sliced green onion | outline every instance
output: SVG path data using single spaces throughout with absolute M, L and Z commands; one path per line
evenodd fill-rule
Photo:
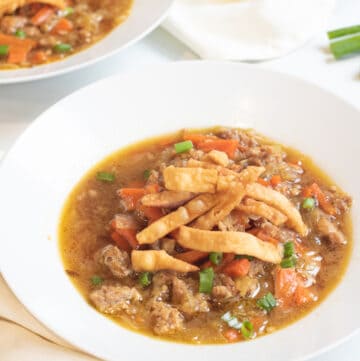
M 229 322 L 233 317 L 230 311 L 226 312 L 221 318 L 221 320 L 223 320 L 225 322 Z
M 228 324 L 228 326 L 237 330 L 240 330 L 242 326 L 242 323 L 236 318 L 238 317 L 232 316 L 232 315 L 230 311 L 226 312 L 221 318 L 221 320 L 222 320 Z
M 223 256 L 224 255 L 220 252 L 212 252 L 209 254 L 209 258 L 211 262 L 215 265 L 219 265 L 221 263 Z
M 176 143 L 174 146 L 176 153 L 183 153 L 188 151 L 193 148 L 193 143 L 189 140 L 185 141 L 179 143 Z
M 15 33 L 15 36 L 21 39 L 24 39 L 26 36 L 26 34 L 23 30 L 17 29 Z
M 101 181 L 108 182 L 113 182 L 115 179 L 115 175 L 111 173 L 107 172 L 98 172 L 96 175 L 96 179 Z
M 330 47 L 331 51 L 336 59 L 340 59 L 346 56 L 351 54 L 360 52 L 360 35 L 356 35 L 342 40 L 335 41 L 330 44 Z
M 103 283 L 103 279 L 99 276 L 95 275 L 91 277 L 91 281 L 92 285 L 97 286 Z
M 9 50 L 9 46 L 7 45 L 0 45 L 0 56 L 4 56 L 8 54 Z
M 241 328 L 241 332 L 244 337 L 244 338 L 248 339 L 252 337 L 254 333 L 254 331 L 253 324 L 249 321 L 244 321 L 242 324 Z
M 214 271 L 212 267 L 201 270 L 199 273 L 199 279 L 200 277 L 199 284 L 199 292 L 202 293 L 211 293 L 213 286 L 214 275 Z
M 276 300 L 272 294 L 270 292 L 261 298 L 257 300 L 257 306 L 262 309 L 268 312 L 269 312 L 277 305 Z
M 284 245 L 284 258 L 288 258 L 294 256 L 295 254 L 295 247 L 294 242 L 286 242 Z
M 236 255 L 235 258 L 236 260 L 243 259 L 248 259 L 250 261 L 254 260 L 254 257 L 253 256 L 243 255 Z
M 151 284 L 152 280 L 152 274 L 149 272 L 144 272 L 139 275 L 139 283 L 144 287 L 149 286 Z
M 292 256 L 293 257 L 284 258 L 281 262 L 280 264 L 281 268 L 292 268 L 296 266 L 297 261 L 296 257 Z
M 60 43 L 55 45 L 54 44 L 53 50 L 58 53 L 66 53 L 72 50 L 72 46 L 69 44 L 64 43 Z
M 143 176 L 145 180 L 148 180 L 151 174 L 151 170 L 150 169 L 146 169 L 143 173 Z
M 307 198 L 305 198 L 302 203 L 302 208 L 305 209 L 312 210 L 315 206 L 316 202 L 315 204 L 315 199 L 311 197 Z
M 330 31 L 327 33 L 329 40 L 344 36 L 352 35 L 353 34 L 360 33 L 360 25 L 354 25 L 356 26 L 345 27 Z
M 74 13 L 74 8 L 70 7 L 67 7 L 63 9 L 61 13 L 62 16 L 65 17 L 70 15 Z

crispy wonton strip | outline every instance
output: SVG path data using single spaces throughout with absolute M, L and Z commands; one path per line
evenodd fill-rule
M 170 213 L 154 222 L 137 234 L 137 239 L 140 244 L 151 244 L 176 229 L 182 225 L 187 224 L 202 215 L 214 206 L 219 201 L 218 196 L 210 194 L 203 194 L 195 198 L 183 206 L 178 208 L 175 212 Z
M 288 224 L 298 232 L 301 236 L 305 236 L 307 233 L 307 228 L 303 221 L 301 216 L 299 212 L 295 207 L 285 196 L 278 192 L 268 187 L 266 187 L 258 183 L 253 183 L 246 186 L 246 192 L 247 196 L 266 203 L 278 209 L 288 217 Z
M 163 172 L 165 187 L 169 190 L 178 191 L 201 192 L 211 193 L 215 193 L 216 189 L 216 185 L 218 177 L 218 171 L 215 169 L 191 168 L 184 168 L 169 166 Z
M 159 193 L 147 194 L 141 198 L 141 202 L 144 206 L 157 207 L 176 208 L 194 198 L 196 194 L 191 192 L 164 191 Z
M 205 159 L 210 161 L 221 166 L 225 167 L 229 164 L 229 160 L 228 156 L 225 152 L 216 150 L 212 150 L 206 155 Z
M 243 201 L 243 203 L 239 204 L 236 208 L 245 213 L 249 215 L 254 215 L 262 217 L 268 220 L 275 225 L 279 226 L 283 224 L 287 221 L 288 217 L 276 209 L 270 206 L 263 202 L 260 202 L 250 198 L 248 198 Z
M 154 250 L 147 250 L 143 251 L 132 251 L 131 256 L 131 260 L 133 269 L 137 272 L 149 271 L 152 272 L 163 270 L 172 270 L 185 273 L 189 272 L 193 272 L 199 270 L 198 267 L 173 257 L 168 254 L 163 250 L 158 251 Z
M 223 194 L 221 194 L 220 202 L 214 207 L 205 214 L 197 219 L 192 226 L 199 229 L 207 230 L 211 230 L 218 222 L 222 220 L 240 203 L 242 199 L 245 195 L 245 189 L 242 183 L 238 183 Z
M 254 236 L 248 233 L 242 232 L 234 232 L 212 231 L 200 230 L 190 227 L 182 226 L 177 236 L 177 240 L 180 245 L 186 248 L 207 252 L 217 252 L 232 253 L 253 256 L 263 261 L 277 264 L 281 262 L 283 252 L 281 246 L 277 247 L 268 242 L 265 242 Z
M 241 182 L 245 184 L 255 182 L 259 177 L 266 169 L 263 167 L 249 166 L 243 170 L 239 173 L 233 172 L 233 174 L 225 175 L 219 175 L 218 180 L 217 187 L 217 191 L 221 191 L 225 190 L 234 185 L 234 183 Z

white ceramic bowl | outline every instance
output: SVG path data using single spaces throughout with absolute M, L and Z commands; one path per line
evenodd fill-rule
M 106 79 L 83 89 L 64 99 L 40 116 L 19 139 L 2 164 L 0 175 L 0 266 L 5 278 L 17 296 L 36 317 L 56 333 L 83 350 L 108 360 L 160 361 L 204 360 L 211 361 L 241 360 L 276 361 L 303 360 L 336 344 L 357 330 L 360 322 L 360 254 L 358 234 L 360 190 L 359 168 L 356 158 L 360 153 L 360 113 L 338 98 L 318 88 L 288 76 L 245 65 L 188 62 L 151 68 L 147 70 Z M 355 205 L 353 210 L 355 238 L 353 256 L 343 281 L 327 299 L 310 314 L 298 322 L 278 332 L 250 342 L 219 346 L 193 346 L 164 342 L 128 331 L 101 315 L 88 305 L 66 276 L 59 256 L 57 230 L 60 213 L 68 193 L 88 169 L 111 152 L 140 139 L 186 127 L 205 127 L 219 124 L 252 127 L 286 144 L 294 146 L 308 154 L 354 197 Z
M 130 14 L 126 21 L 121 24 L 101 40 L 85 50 L 68 57 L 63 60 L 43 65 L 16 70 L 0 70 L 0 84 L 17 83 L 42 79 L 76 70 L 92 64 L 109 56 L 121 50 L 139 40 L 149 33 L 164 19 L 174 0 L 135 0 Z

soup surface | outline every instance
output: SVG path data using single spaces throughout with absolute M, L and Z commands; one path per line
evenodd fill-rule
M 60 224 L 60 248 L 66 272 L 86 300 L 99 311 L 128 329 L 174 341 L 193 343 L 225 343 L 251 339 L 272 332 L 293 322 L 318 305 L 342 278 L 351 250 L 350 197 L 343 192 L 303 154 L 276 143 L 250 130 L 215 128 L 198 132 L 184 131 L 138 143 L 111 155 L 92 169 L 73 190 L 64 208 Z
M 23 67 L 29 67 L 62 59 L 83 49 L 95 43 L 128 17 L 133 0 L 72 0 L 67 7 L 60 9 L 46 4 L 32 3 L 21 7 L 10 13 L 4 13 L 0 18 L 0 69 L 9 69 Z

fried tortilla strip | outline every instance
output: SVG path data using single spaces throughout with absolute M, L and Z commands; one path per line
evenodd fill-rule
M 131 256 L 131 261 L 133 269 L 137 272 L 147 272 L 145 271 L 153 272 L 163 270 L 171 270 L 184 273 L 196 271 L 200 269 L 198 267 L 173 257 L 168 254 L 163 250 L 158 251 L 156 250 L 147 250 L 143 251 L 132 251 Z
M 137 239 L 140 244 L 150 244 L 165 236 L 182 225 L 189 223 L 203 214 L 216 205 L 220 198 L 216 195 L 208 194 L 203 194 L 198 196 L 183 206 L 161 218 L 151 224 L 136 235 Z
M 236 183 L 241 182 L 244 184 L 251 183 L 255 182 L 259 177 L 265 170 L 265 167 L 249 166 L 243 170 L 239 173 L 233 172 L 233 174 L 225 175 L 219 175 L 218 180 L 217 187 L 217 191 L 223 191 L 231 187 Z
M 212 162 L 221 166 L 225 167 L 229 164 L 229 160 L 228 156 L 225 152 L 216 150 L 212 150 L 205 156 L 205 160 L 208 160 Z
M 141 203 L 145 206 L 155 207 L 176 208 L 180 206 L 194 198 L 197 194 L 190 192 L 162 191 L 164 192 L 147 194 L 141 198 Z
M 220 198 L 220 202 L 205 214 L 197 219 L 192 226 L 195 228 L 206 230 L 211 230 L 216 224 L 222 220 L 240 203 L 242 199 L 245 195 L 245 188 L 242 183 L 236 183 L 234 187 L 231 188 L 223 194 L 219 194 Z
M 260 202 L 250 198 L 246 198 L 243 202 L 236 207 L 239 210 L 249 215 L 254 215 L 262 217 L 268 220 L 275 225 L 279 226 L 285 223 L 289 218 L 276 209 L 270 206 L 263 202 Z
M 215 169 L 191 168 L 183 168 L 179 167 L 169 166 L 163 172 L 164 179 L 165 183 L 165 187 L 169 190 L 178 191 L 186 191 L 198 193 L 204 192 L 209 193 L 215 193 L 218 176 L 218 171 Z
M 264 261 L 276 264 L 280 263 L 282 259 L 283 251 L 281 246 L 278 247 L 268 242 L 265 242 L 256 237 L 251 234 L 243 232 L 233 232 L 213 231 L 201 230 L 185 226 L 182 226 L 177 236 L 177 240 L 180 245 L 186 248 L 207 252 L 217 252 L 232 253 L 252 256 Z
M 288 225 L 297 231 L 301 236 L 305 236 L 307 233 L 307 228 L 303 221 L 301 216 L 299 212 L 291 202 L 282 194 L 268 187 L 266 187 L 258 183 L 251 183 L 246 186 L 246 193 L 248 197 L 264 202 L 273 207 L 277 209 L 283 213 L 288 217 Z

